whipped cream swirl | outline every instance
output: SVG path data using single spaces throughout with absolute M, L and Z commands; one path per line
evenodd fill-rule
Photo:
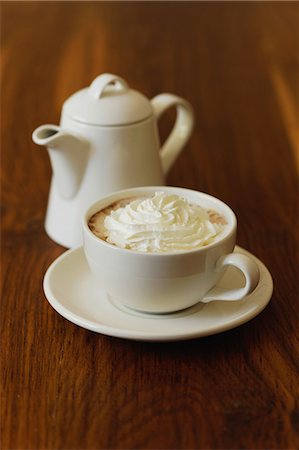
M 164 192 L 156 192 L 154 196 L 149 198 L 140 198 L 134 199 L 124 206 L 112 211 L 106 216 L 104 223 L 106 238 L 107 242 L 111 243 L 121 248 L 125 248 L 142 252 L 165 252 L 188 251 L 210 244 L 223 231 L 225 221 L 212 222 L 208 211 L 196 204 L 191 204 L 185 199 L 176 195 L 169 195 Z

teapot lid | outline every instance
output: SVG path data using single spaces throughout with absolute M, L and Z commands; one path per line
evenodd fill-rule
M 152 115 L 153 111 L 150 101 L 144 96 L 138 92 L 129 88 L 125 80 L 113 74 L 102 74 L 95 79 L 88 88 L 85 88 L 77 92 L 67 99 L 63 106 L 63 112 L 73 120 L 85 123 L 90 125 L 113 126 L 129 124 L 143 120 Z

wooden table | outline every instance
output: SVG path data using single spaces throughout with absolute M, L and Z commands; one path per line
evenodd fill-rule
M 2 77 L 1 128 L 2 158 L 2 277 L 3 287 L 1 325 L 2 373 L 2 449 L 256 449 L 289 449 L 298 447 L 298 269 L 295 250 L 298 221 L 298 38 L 298 3 L 237 3 L 192 3 L 3 2 L 1 6 Z M 118 74 L 150 98 L 161 92 L 173 92 L 189 100 L 195 109 L 196 125 L 192 138 L 169 174 L 167 183 L 211 193 L 231 205 L 239 219 L 238 243 L 259 257 L 271 271 L 275 287 L 271 303 L 257 318 L 238 328 L 221 334 L 188 342 L 156 344 L 128 341 L 96 334 L 76 326 L 59 316 L 45 299 L 42 288 L 43 275 L 52 261 L 66 250 L 48 239 L 43 227 L 51 172 L 47 151 L 31 143 L 31 132 L 41 123 L 58 123 L 63 100 L 104 71 Z M 168 113 L 161 123 L 161 136 L 166 135 L 173 121 L 173 113 Z

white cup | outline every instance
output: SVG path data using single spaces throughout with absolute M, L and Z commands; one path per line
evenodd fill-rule
M 206 303 L 214 300 L 231 301 L 241 300 L 255 289 L 259 280 L 259 270 L 253 259 L 241 254 L 233 253 L 236 241 L 237 221 L 234 213 L 225 203 L 207 194 L 187 189 L 164 186 L 160 187 L 141 187 L 118 191 L 99 200 L 90 207 L 84 216 L 83 223 L 83 230 L 84 250 L 90 268 L 102 288 L 117 302 L 127 307 L 140 311 L 151 313 L 164 313 L 177 311 L 192 306 L 200 301 Z M 213 243 L 195 250 L 166 253 L 146 253 L 120 248 L 96 237 L 88 227 L 88 222 L 92 215 L 117 201 L 125 198 L 150 196 L 158 191 L 163 191 L 170 194 L 175 194 L 185 198 L 191 203 L 198 204 L 205 208 L 215 210 L 225 217 L 227 224 L 224 232 Z M 229 265 L 235 266 L 244 274 L 245 280 L 244 288 L 227 290 L 215 287 L 225 269 Z

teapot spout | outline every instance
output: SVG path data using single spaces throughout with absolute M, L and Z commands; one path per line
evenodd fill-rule
M 58 126 L 49 124 L 38 127 L 32 134 L 32 138 L 35 143 L 47 147 L 54 176 L 54 183 L 59 193 L 63 199 L 68 200 L 72 199 L 76 194 L 81 184 L 82 178 L 84 174 L 87 161 L 87 142 L 63 130 Z

